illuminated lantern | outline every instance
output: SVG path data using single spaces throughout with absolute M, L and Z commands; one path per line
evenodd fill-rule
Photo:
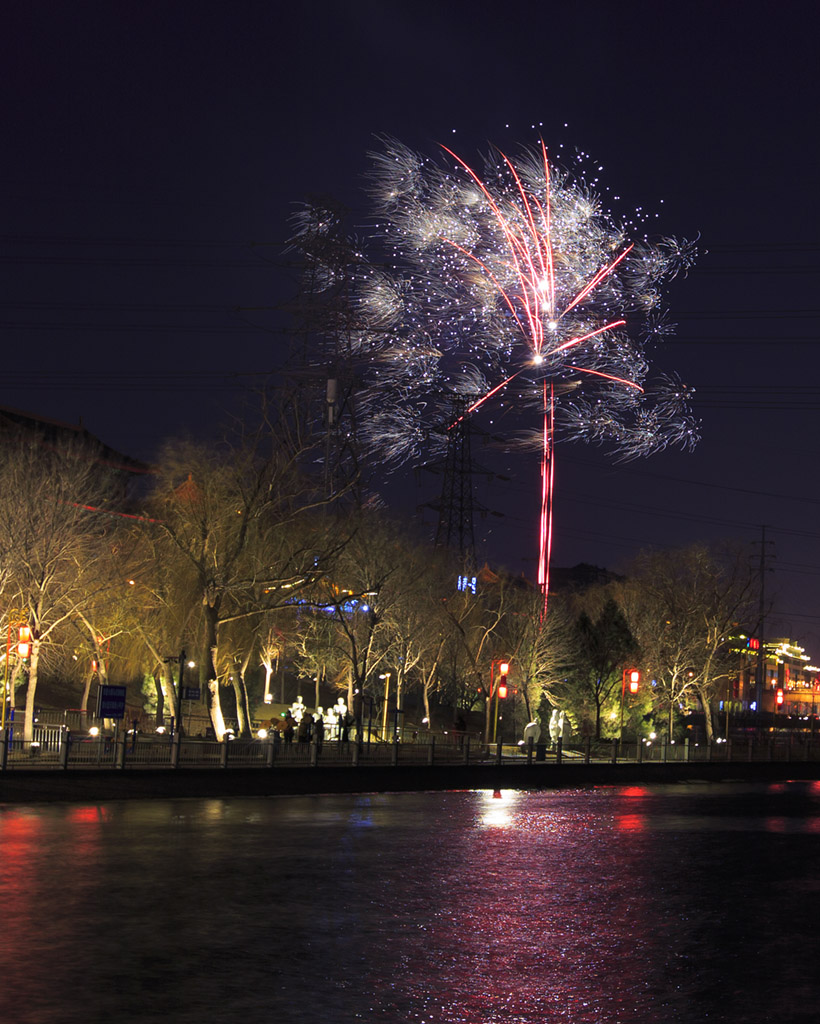
M 498 696 L 501 700 L 507 697 L 507 684 L 502 681 L 498 687 Z
M 784 691 L 781 689 L 777 689 L 776 694 L 776 702 L 778 706 L 782 705 L 784 701 Z
M 30 656 L 31 650 L 31 627 L 24 625 L 19 627 L 19 635 L 17 647 L 18 655 L 21 659 L 26 659 Z
M 631 694 L 635 694 L 638 692 L 641 675 L 640 671 L 634 669 L 629 671 L 629 690 Z

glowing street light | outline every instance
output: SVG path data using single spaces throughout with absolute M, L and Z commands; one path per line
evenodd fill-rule
M 638 693 L 641 677 L 640 670 L 634 669 L 624 669 L 622 679 L 622 687 L 620 711 L 619 743 L 622 739 L 624 712 L 624 701 L 626 688 L 628 684 L 630 694 L 634 695 Z
M 382 721 L 382 741 L 385 741 L 386 737 L 388 707 L 389 685 L 390 678 L 392 673 L 390 671 L 379 675 L 379 679 L 384 680 L 384 699 Z
M 15 629 L 19 630 L 18 634 L 17 651 L 18 657 L 22 660 L 26 660 L 31 654 L 31 629 L 28 623 L 28 613 L 26 609 L 9 608 L 8 615 L 7 647 L 4 674 L 2 708 L 0 712 L 0 728 L 5 732 L 7 717 L 7 704 L 13 696 L 13 682 L 10 683 L 9 667 L 11 658 L 12 644 L 12 636 Z
M 493 743 L 497 743 L 497 738 L 499 711 L 499 699 L 505 699 L 508 691 L 507 682 L 507 677 L 509 670 L 509 663 L 500 659 L 494 659 L 491 663 L 491 680 L 490 699 L 494 696 L 495 702 L 493 736 Z M 497 662 L 499 665 L 499 671 L 500 677 L 497 685 L 494 686 L 494 667 Z

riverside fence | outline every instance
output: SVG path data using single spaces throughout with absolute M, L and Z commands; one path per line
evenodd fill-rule
M 631 742 L 594 743 L 589 739 L 570 744 L 486 745 L 473 738 L 463 736 L 426 734 L 421 742 L 347 742 L 331 740 L 320 743 L 285 743 L 272 738 L 218 742 L 177 735 L 173 737 L 131 734 L 115 738 L 105 736 L 73 739 L 69 731 L 57 729 L 42 731 L 32 742 L 0 733 L 0 770 L 31 769 L 63 771 L 89 769 L 133 770 L 157 768 L 217 769 L 231 767 L 274 769 L 278 766 L 301 767 L 336 767 L 418 765 L 514 765 L 548 763 L 591 764 L 713 762 L 820 762 L 820 740 L 801 734 L 766 734 L 713 743 Z

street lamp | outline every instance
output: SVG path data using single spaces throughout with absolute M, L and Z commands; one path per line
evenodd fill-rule
M 500 679 L 498 683 L 495 687 L 495 703 L 493 737 L 493 743 L 496 743 L 497 739 L 499 708 L 499 699 L 505 699 L 507 695 L 507 675 L 509 671 L 509 663 L 500 659 L 494 659 L 491 663 L 491 686 L 490 697 L 493 698 L 494 675 L 494 666 L 497 660 L 499 664 Z
M 0 728 L 5 731 L 7 720 L 7 710 L 6 706 L 13 696 L 13 676 L 10 683 L 9 667 L 12 648 L 12 636 L 14 631 L 18 629 L 18 641 L 16 645 L 18 661 L 24 661 L 30 656 L 31 648 L 31 631 L 28 621 L 28 612 L 24 609 L 10 608 L 8 612 L 8 628 L 7 647 L 4 674 L 2 709 L 0 713 Z
M 366 699 L 368 702 L 368 719 L 366 735 L 367 749 L 369 754 L 372 729 L 373 707 L 374 702 L 371 694 L 362 692 L 357 687 L 354 691 L 354 707 L 356 710 L 355 721 L 357 732 L 357 743 L 360 750 L 362 746 L 363 718 L 363 704 Z
M 178 657 L 170 656 L 163 659 L 166 664 L 178 663 L 178 679 L 177 686 L 174 730 L 178 737 L 181 735 L 183 720 L 183 676 L 185 667 L 193 668 L 196 664 L 192 661 L 186 661 L 186 653 L 183 648 Z
M 382 719 L 382 742 L 386 740 L 387 717 L 388 711 L 389 682 L 392 673 L 390 671 L 379 675 L 379 679 L 385 680 L 384 693 L 384 701 Z
M 622 688 L 620 710 L 619 742 L 622 742 L 622 737 L 624 713 L 624 705 L 625 691 L 628 683 L 630 693 L 634 695 L 638 692 L 641 676 L 640 670 L 635 669 L 624 669 L 622 679 Z

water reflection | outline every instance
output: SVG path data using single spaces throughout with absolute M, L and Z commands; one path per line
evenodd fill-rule
M 791 783 L 784 787 L 696 786 L 602 788 L 550 793 L 482 792 L 236 800 L 202 800 L 0 809 L 0 957 L 5 967 L 0 1002 L 4 1019 L 22 1024 L 104 1020 L 194 1022 L 321 1021 L 423 1021 L 433 1024 L 653 1021 L 762 1021 L 773 1001 L 771 977 L 790 979 L 776 988 L 778 1022 L 797 1021 L 819 995 L 811 953 L 820 891 L 812 856 L 820 818 L 820 786 Z M 749 971 L 764 944 L 767 971 Z

